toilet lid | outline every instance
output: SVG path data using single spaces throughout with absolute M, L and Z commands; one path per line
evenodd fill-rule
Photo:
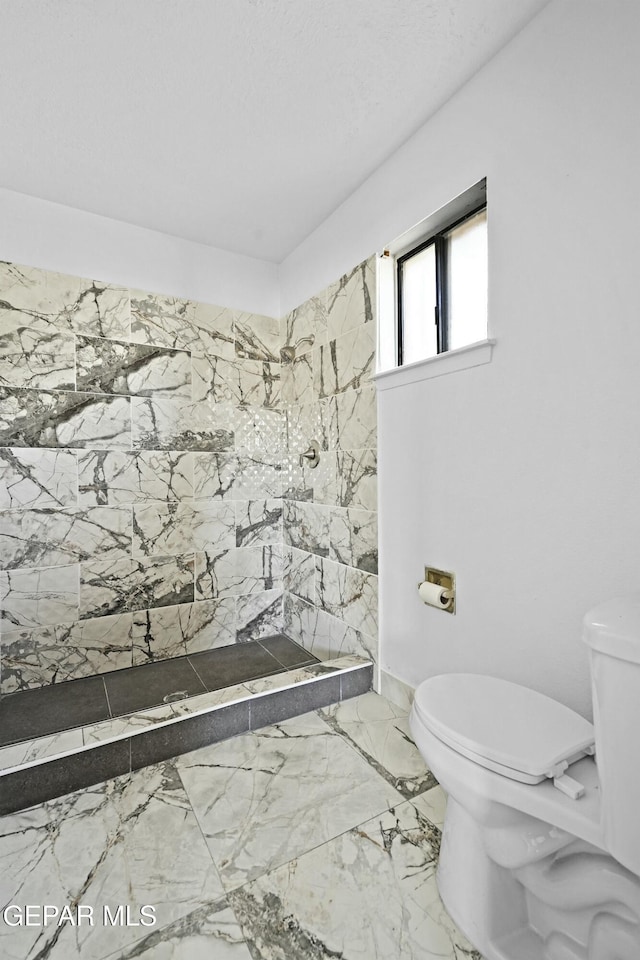
M 535 783 L 547 777 L 560 776 L 568 764 L 593 751 L 595 735 L 592 724 L 564 705 L 544 695 L 523 686 L 493 677 L 469 674 L 448 674 L 434 677 L 423 682 L 416 690 L 414 705 L 416 712 L 431 732 L 458 752 L 483 765 L 514 779 Z

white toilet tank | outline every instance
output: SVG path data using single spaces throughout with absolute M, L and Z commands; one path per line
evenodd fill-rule
M 618 861 L 636 874 L 640 873 L 640 593 L 604 602 L 585 615 L 583 639 L 590 648 L 597 763 L 602 793 L 602 813 L 605 843 L 610 852 Z

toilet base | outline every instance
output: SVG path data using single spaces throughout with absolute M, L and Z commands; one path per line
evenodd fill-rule
M 440 894 L 447 910 L 462 931 L 487 960 L 637 960 L 640 955 L 640 879 L 598 848 L 548 827 L 548 837 L 541 835 L 541 844 L 531 843 L 533 819 L 522 814 L 519 829 L 521 842 L 518 848 L 518 828 L 512 823 L 500 830 L 482 826 L 450 795 L 447 807 L 437 879 Z M 545 841 L 558 834 L 558 849 L 545 853 Z M 506 850 L 510 859 L 509 866 L 496 862 L 496 855 L 503 856 Z M 523 851 L 519 863 L 514 862 L 514 849 Z

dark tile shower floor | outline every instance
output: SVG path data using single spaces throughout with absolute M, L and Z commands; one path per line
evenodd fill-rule
M 316 658 L 284 635 L 276 635 L 264 639 L 235 644 L 183 657 L 151 663 L 97 676 L 66 682 L 6 696 L 0 702 L 0 747 L 124 715 L 247 681 L 283 672 L 302 665 L 317 662 Z

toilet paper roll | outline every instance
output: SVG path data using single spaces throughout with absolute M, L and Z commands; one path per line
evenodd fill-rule
M 448 607 L 451 601 L 452 594 L 450 590 L 434 583 L 424 581 L 419 586 L 419 595 L 424 603 L 438 607 L 442 609 Z

